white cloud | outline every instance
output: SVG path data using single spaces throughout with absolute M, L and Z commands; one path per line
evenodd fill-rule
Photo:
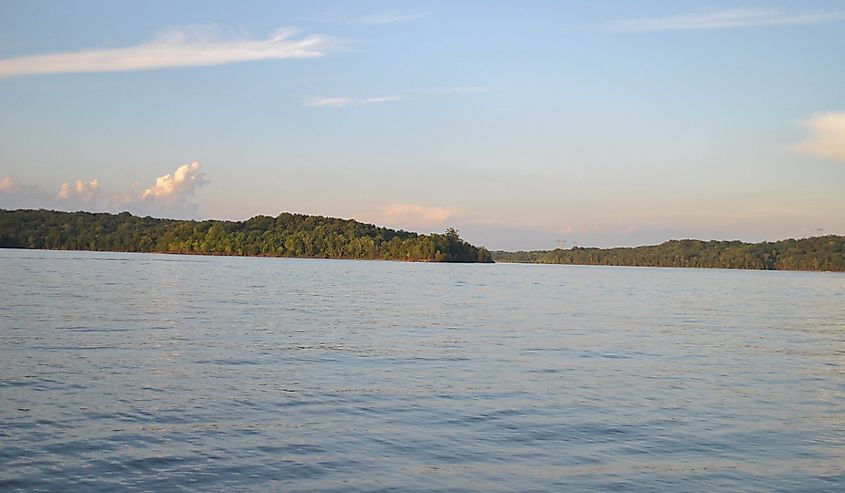
M 363 98 L 337 97 L 318 97 L 312 98 L 303 103 L 304 106 L 315 107 L 334 107 L 359 106 L 379 103 L 396 102 L 405 99 L 400 96 L 381 96 L 383 97 Z
M 213 29 L 205 28 L 172 30 L 146 43 L 129 47 L 25 56 L 4 59 L 0 59 L 0 78 L 13 76 L 66 73 L 136 71 L 175 67 L 207 66 L 250 61 L 323 57 L 332 47 L 332 42 L 323 35 L 313 34 L 298 38 L 293 38 L 296 32 L 289 29 L 280 29 L 264 40 L 236 39 L 221 39 Z
M 78 179 L 72 189 L 68 183 L 63 183 L 60 188 L 58 195 L 58 200 L 70 200 L 72 199 L 79 200 L 86 203 L 92 201 L 97 196 L 100 186 L 98 180 L 96 179 L 89 182 L 84 182 Z
M 711 30 L 763 26 L 804 25 L 845 20 L 845 11 L 840 10 L 790 13 L 767 9 L 731 9 L 703 13 L 664 17 L 618 20 L 608 23 L 608 29 L 615 31 L 675 31 L 698 30 Z
M 171 174 L 159 176 L 152 187 L 145 189 L 141 196 L 142 200 L 147 201 L 173 204 L 181 202 L 190 196 L 193 195 L 197 188 L 205 184 L 205 174 L 201 170 L 201 164 L 197 162 L 180 166 Z
M 139 193 L 137 183 L 133 183 L 133 193 L 102 193 L 100 182 L 96 179 L 89 181 L 76 180 L 73 184 L 66 182 L 61 184 L 58 194 L 52 195 L 36 187 L 21 185 L 9 176 L 0 177 L 0 208 L 43 208 L 65 210 L 75 210 L 120 212 L 126 210 L 141 215 L 154 215 L 170 217 L 193 217 L 198 207 L 189 201 L 199 187 L 207 183 L 199 162 L 179 166 L 172 174 L 166 174 L 158 177 L 153 185 Z
M 813 133 L 808 139 L 795 146 L 795 150 L 805 154 L 835 160 L 845 161 L 845 112 L 827 112 L 815 114 L 801 123 Z
M 303 102 L 303 106 L 314 107 L 335 107 L 360 106 L 378 103 L 385 103 L 402 101 L 408 99 L 404 96 L 390 95 L 392 96 L 386 96 L 367 98 L 341 97 L 313 97 Z M 475 94 L 487 92 L 489 89 L 484 86 L 444 86 L 442 87 L 420 88 L 409 91 L 410 93 L 421 94 L 443 95 L 464 94 Z

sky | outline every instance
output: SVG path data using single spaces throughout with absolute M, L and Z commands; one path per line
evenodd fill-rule
M 455 226 L 469 242 L 493 249 L 545 249 L 574 246 L 630 246 L 683 238 L 759 241 L 845 233 L 845 5 L 840 1 L 706 1 L 344 2 L 80 1 L 0 0 L 0 208 L 40 208 L 134 213 L 162 217 L 241 220 L 260 214 L 275 216 L 284 211 L 348 218 L 419 232 L 441 232 Z

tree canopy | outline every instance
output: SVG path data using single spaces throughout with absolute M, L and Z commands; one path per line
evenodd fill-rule
M 492 253 L 494 261 L 531 263 L 626 266 L 729 268 L 734 269 L 834 271 L 845 271 L 845 237 L 830 235 L 801 239 L 788 239 L 775 242 L 749 243 L 734 241 L 671 240 L 658 245 L 627 248 L 585 248 L 557 249 L 549 251 L 510 252 L 496 251 Z
M 446 262 L 493 262 L 486 248 L 476 247 L 461 239 L 457 231 L 451 228 L 442 234 L 422 234 L 385 228 L 352 220 L 287 213 L 274 217 L 259 215 L 245 221 L 228 221 L 210 220 L 202 221 L 163 219 L 135 216 L 127 212 L 118 214 L 40 210 L 0 210 L 0 247 L 19 248 L 168 253 L 250 256 L 373 259 Z

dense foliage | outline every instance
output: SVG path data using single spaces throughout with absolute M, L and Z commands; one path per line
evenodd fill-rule
M 516 263 L 539 263 L 540 258 L 551 252 L 543 250 L 528 251 L 492 251 L 491 254 L 495 262 Z
M 487 249 L 476 247 L 462 240 L 453 228 L 442 234 L 423 235 L 384 228 L 351 220 L 285 213 L 277 217 L 257 216 L 245 221 L 199 221 L 162 219 L 134 216 L 127 212 L 119 214 L 36 210 L 0 210 L 0 247 L 21 248 L 200 254 L 221 255 L 373 259 L 450 262 L 492 262 Z
M 672 267 L 693 267 L 782 270 L 845 271 L 845 237 L 830 235 L 797 240 L 789 239 L 775 242 L 749 243 L 729 241 L 673 240 L 659 245 L 630 248 L 613 248 L 609 249 L 589 248 L 556 249 L 551 251 L 505 252 L 497 251 L 492 254 L 495 261 L 512 262 L 593 265 Z

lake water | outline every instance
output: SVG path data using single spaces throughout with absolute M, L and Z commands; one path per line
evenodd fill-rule
M 511 491 L 845 491 L 845 278 L 844 274 L 530 265 L 469 265 L 0 250 L 0 489 L 36 491 L 393 491 L 398 492 Z

